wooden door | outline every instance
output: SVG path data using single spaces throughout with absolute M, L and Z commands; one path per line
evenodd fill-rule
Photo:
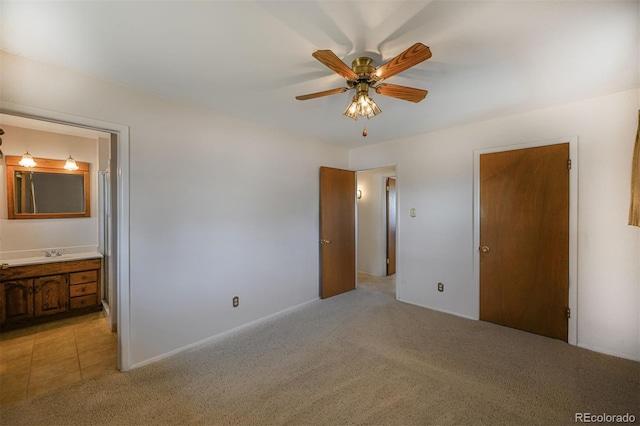
M 568 337 L 569 227 L 569 143 L 480 155 L 480 319 L 566 341 Z
M 388 276 L 396 273 L 396 268 L 396 179 L 389 177 L 386 182 L 386 207 L 387 227 L 386 225 L 387 233 L 386 237 L 387 243 L 387 264 L 386 275 Z
M 356 280 L 355 231 L 356 173 L 351 171 L 325 167 L 321 167 L 320 172 L 320 297 L 324 299 L 333 296 L 355 289 Z
M 68 284 L 66 275 L 55 275 L 51 276 L 41 277 L 34 279 L 35 297 L 35 316 L 50 315 L 67 311 L 69 306 L 69 299 Z
M 33 279 L 26 279 L 11 281 L 0 284 L 0 321 L 2 324 L 32 318 L 34 314 L 33 289 Z

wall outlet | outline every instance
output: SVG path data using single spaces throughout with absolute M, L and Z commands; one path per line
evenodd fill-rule
M 232 302 L 233 307 L 235 308 L 239 306 L 239 298 L 240 297 L 237 296 L 233 297 Z
M 444 284 L 440 282 L 437 284 L 437 288 L 439 292 L 443 292 L 444 290 Z

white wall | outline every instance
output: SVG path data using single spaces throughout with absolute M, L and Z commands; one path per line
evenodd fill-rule
M 3 52 L 0 58 L 2 77 L 0 96 L 4 102 L 130 126 L 130 245 L 131 361 L 134 366 L 263 317 L 314 299 L 318 297 L 318 190 L 320 165 L 346 168 L 349 154 L 344 149 L 316 143 L 301 136 L 278 132 L 208 110 L 170 101 Z M 240 296 L 240 307 L 232 308 L 232 296 Z
M 401 300 L 470 317 L 478 317 L 478 300 L 468 297 L 478 290 L 473 278 L 473 150 L 576 135 L 579 139 L 578 345 L 640 360 L 640 230 L 626 225 L 632 147 L 637 125 L 638 91 L 630 91 L 547 109 L 464 126 L 350 151 L 315 143 L 302 137 L 277 132 L 214 112 L 166 100 L 2 52 L 0 59 L 0 99 L 3 105 L 11 103 L 130 126 L 130 194 L 131 358 L 133 366 L 318 296 L 318 166 L 323 165 L 362 170 L 396 163 L 398 188 L 398 284 Z M 446 283 L 446 292 L 438 293 L 434 285 L 440 281 Z M 231 297 L 240 296 L 240 308 L 231 308 Z M 409 219 L 409 208 L 417 208 L 417 218 Z
M 398 206 L 398 264 L 397 283 L 400 300 L 471 318 L 479 318 L 478 284 L 473 275 L 473 154 L 474 150 L 574 136 L 578 136 L 578 218 L 577 342 L 580 346 L 636 360 L 640 359 L 640 229 L 627 226 L 632 151 L 636 133 L 639 90 L 633 90 L 560 106 L 444 130 L 401 140 L 351 150 L 349 166 L 353 169 L 365 169 L 393 163 L 397 164 Z M 437 293 L 436 282 L 445 282 L 445 293 Z M 410 208 L 416 208 L 416 218 L 409 218 Z
M 386 177 L 395 175 L 395 168 L 378 168 L 380 169 L 366 170 L 357 172 L 357 188 L 362 191 L 362 198 L 358 200 L 357 220 L 358 234 L 358 271 L 377 276 L 386 276 Z
M 43 158 L 65 160 L 70 155 L 78 161 L 89 163 L 91 175 L 91 217 L 85 218 L 51 219 L 18 219 L 8 220 L 6 189 L 6 174 L 4 168 L 0 174 L 0 259 L 11 259 L 44 255 L 41 252 L 48 249 L 63 249 L 66 253 L 90 251 L 96 251 L 98 237 L 96 164 L 97 160 L 97 141 L 88 138 L 12 126 L 2 123 L 4 132 L 2 150 L 5 155 L 21 156 L 27 150 L 36 158 Z

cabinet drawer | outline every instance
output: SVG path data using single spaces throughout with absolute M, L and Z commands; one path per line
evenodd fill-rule
M 75 297 L 87 295 L 96 294 L 97 290 L 97 283 L 93 282 L 94 283 L 88 283 L 70 286 L 69 291 L 70 297 Z
M 96 269 L 91 271 L 87 271 L 72 273 L 70 273 L 70 285 L 72 285 L 97 281 L 98 273 Z
M 82 296 L 78 297 L 74 297 L 70 299 L 70 309 L 76 309 L 95 306 L 97 303 L 97 294 Z

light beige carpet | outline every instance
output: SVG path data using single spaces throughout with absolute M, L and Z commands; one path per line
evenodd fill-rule
M 578 348 L 559 341 L 479 321 L 473 321 L 394 301 L 393 280 L 361 276 L 361 286 L 355 291 L 310 305 L 209 345 L 202 346 L 127 373 L 117 373 L 82 383 L 45 396 L 1 409 L 1 425 L 87 424 L 138 425 L 226 424 L 317 425 L 376 424 L 410 425 L 574 424 L 575 412 L 607 415 L 631 413 L 640 422 L 640 364 Z

